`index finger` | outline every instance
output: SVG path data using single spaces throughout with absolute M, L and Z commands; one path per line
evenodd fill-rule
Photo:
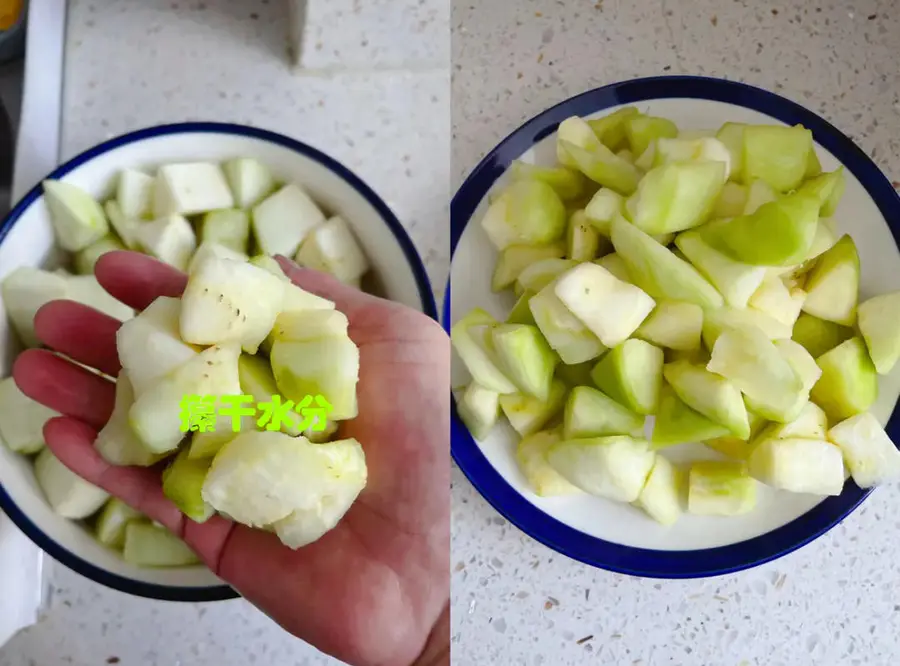
M 187 275 L 173 267 L 147 255 L 130 251 L 114 251 L 103 254 L 97 262 L 95 269 L 95 274 L 102 287 L 114 297 L 123 303 L 137 310 L 145 310 L 158 296 L 180 297 L 187 283 Z

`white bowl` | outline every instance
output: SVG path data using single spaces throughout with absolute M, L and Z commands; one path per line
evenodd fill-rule
M 861 299 L 900 288 L 900 200 L 889 182 L 854 143 L 816 114 L 780 96 L 739 83 L 700 77 L 659 77 L 629 81 L 590 91 L 565 101 L 530 120 L 495 147 L 462 185 L 451 204 L 451 275 L 444 315 L 445 329 L 474 307 L 483 308 L 502 321 L 516 302 L 511 293 L 494 294 L 489 286 L 497 254 L 479 223 L 488 205 L 487 194 L 507 182 L 506 170 L 514 158 L 541 165 L 555 165 L 556 126 L 568 116 L 601 117 L 624 105 L 636 105 L 641 111 L 673 120 L 681 130 L 715 130 L 726 121 L 793 125 L 799 123 L 813 131 L 818 156 L 825 172 L 845 165 L 847 189 L 835 215 L 840 233 L 850 233 L 858 247 L 862 265 Z M 452 450 L 456 463 L 488 501 L 520 529 L 559 552 L 600 568 L 641 576 L 675 578 L 714 575 L 747 568 L 781 556 L 821 535 L 853 511 L 868 493 L 848 482 L 841 496 L 828 498 L 782 492 L 760 485 L 757 509 L 744 517 L 722 518 L 685 515 L 675 525 L 665 528 L 634 507 L 587 495 L 543 498 L 534 495 L 513 456 L 518 435 L 506 423 L 495 428 L 484 442 L 475 442 L 454 412 Z M 871 410 L 883 425 L 892 417 L 900 390 L 900 370 L 879 379 L 880 397 Z M 673 459 L 722 458 L 705 446 L 689 443 L 666 449 L 662 454 Z M 453 387 L 468 381 L 468 375 L 459 358 L 454 358 Z M 887 428 L 894 441 L 900 444 L 900 413 L 896 413 Z
M 76 156 L 47 177 L 71 182 L 97 197 L 110 196 L 116 174 L 125 167 L 152 170 L 161 164 L 184 161 L 220 161 L 239 156 L 255 157 L 268 166 L 279 181 L 300 183 L 327 212 L 341 215 L 352 227 L 371 264 L 380 295 L 436 317 L 435 299 L 421 260 L 405 230 L 384 202 L 351 171 L 316 149 L 279 134 L 240 125 L 212 123 L 187 123 L 152 127 L 115 138 Z M 81 524 L 61 518 L 51 510 L 35 480 L 30 461 L 0 445 L 0 508 L 41 548 L 63 564 L 97 582 L 125 592 L 153 598 L 180 601 L 209 601 L 236 597 L 236 593 L 203 566 L 161 569 L 141 568 L 126 563 L 118 554 L 95 541 Z M 20 266 L 49 266 L 60 258 L 40 186 L 29 192 L 0 225 L 0 280 Z M 0 319 L 0 346 L 5 352 L 0 375 L 8 376 L 20 345 L 5 316 Z

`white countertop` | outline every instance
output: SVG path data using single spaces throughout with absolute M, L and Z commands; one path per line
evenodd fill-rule
M 363 3 L 350 0 L 310 1 L 304 61 L 311 72 L 292 72 L 285 50 L 287 10 L 284 0 L 226 1 L 114 0 L 69 0 L 63 132 L 63 159 L 113 135 L 154 123 L 204 119 L 242 122 L 278 131 L 312 144 L 344 163 L 376 190 L 404 222 L 425 261 L 440 298 L 447 273 L 447 224 L 449 193 L 449 7 L 440 0 L 395 0 Z M 48 560 L 54 592 L 47 617 L 0 649 L 0 666 L 97 666 L 116 663 L 126 666 L 198 665 L 245 666 L 256 663 L 280 666 L 338 664 L 287 634 L 242 600 L 199 605 L 147 601 L 108 590 Z M 398 24 L 406 31 L 405 39 L 395 39 Z
M 709 580 L 676 582 L 634 579 L 589 568 L 539 545 L 498 516 L 456 468 L 453 479 L 452 633 L 455 663 L 468 665 L 559 666 L 600 663 L 621 666 L 888 666 L 900 656 L 900 557 L 899 487 L 878 490 L 856 513 L 827 535 L 790 556 L 748 572 Z M 738 79 L 781 93 L 823 115 L 856 140 L 892 179 L 900 181 L 900 17 L 893 1 L 756 2 L 752 0 L 570 1 L 499 2 L 490 0 L 457 1 L 453 15 L 453 179 L 455 188 L 490 148 L 529 117 L 576 93 L 618 80 L 665 73 L 700 74 Z

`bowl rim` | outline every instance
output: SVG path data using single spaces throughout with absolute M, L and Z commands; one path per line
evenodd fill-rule
M 780 558 L 820 537 L 849 516 L 873 491 L 861 489 L 850 479 L 840 495 L 827 498 L 801 516 L 765 534 L 725 546 L 695 550 L 663 551 L 622 545 L 588 535 L 548 515 L 517 492 L 487 460 L 461 420 L 451 394 L 451 456 L 479 493 L 502 515 L 524 533 L 553 550 L 585 564 L 616 573 L 647 578 L 678 579 L 711 577 L 741 571 Z M 451 200 L 451 263 L 460 238 L 486 193 L 513 162 L 539 141 L 554 133 L 562 120 L 573 115 L 586 116 L 616 106 L 661 99 L 690 98 L 702 103 L 708 101 L 722 102 L 761 112 L 789 125 L 801 124 L 813 132 L 813 138 L 857 178 L 884 218 L 900 249 L 900 197 L 887 177 L 853 141 L 818 114 L 782 96 L 744 83 L 712 77 L 673 75 L 631 79 L 592 89 L 567 99 L 533 116 L 498 143 L 470 173 Z M 448 277 L 442 311 L 442 324 L 448 333 L 451 326 L 451 281 Z M 900 443 L 900 410 L 896 406 L 885 429 L 893 440 Z
M 391 232 L 402 250 L 416 281 L 423 312 L 432 319 L 439 320 L 435 296 L 422 259 L 402 223 L 375 191 L 346 166 L 319 150 L 301 141 L 273 131 L 236 123 L 197 121 L 149 126 L 114 137 L 81 152 L 53 170 L 45 179 L 60 179 L 78 167 L 100 156 L 123 146 L 162 136 L 193 133 L 222 134 L 254 138 L 290 149 L 317 163 L 347 183 L 372 206 Z M 159 600 L 183 602 L 208 602 L 239 598 L 240 594 L 227 584 L 204 586 L 176 586 L 140 581 L 110 572 L 78 556 L 56 541 L 35 524 L 15 502 L 0 482 L 0 509 L 41 549 L 63 565 L 88 578 L 107 587 L 136 596 Z M 41 198 L 44 189 L 39 181 L 0 222 L 0 244 L 9 231 L 31 206 Z

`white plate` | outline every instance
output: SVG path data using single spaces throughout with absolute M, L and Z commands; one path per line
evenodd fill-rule
M 813 131 L 823 171 L 846 166 L 846 191 L 835 216 L 841 233 L 850 233 L 857 245 L 862 263 L 861 298 L 900 289 L 900 255 L 898 245 L 900 202 L 889 182 L 853 143 L 813 113 L 775 95 L 737 83 L 694 77 L 664 77 L 626 82 L 580 95 L 537 116 L 502 142 L 474 171 L 455 197 L 452 208 L 453 248 L 447 327 L 471 309 L 479 306 L 503 321 L 515 302 L 511 293 L 494 294 L 489 285 L 497 255 L 479 223 L 487 207 L 487 191 L 505 185 L 507 168 L 513 159 L 547 166 L 556 164 L 555 128 L 562 119 L 574 115 L 593 117 L 606 115 L 622 105 L 636 105 L 641 111 L 673 120 L 681 130 L 716 130 L 726 121 L 761 124 L 802 124 Z M 745 568 L 784 554 L 824 532 L 852 511 L 866 494 L 849 481 L 842 496 L 822 501 L 821 497 L 788 493 L 760 485 L 756 510 L 742 517 L 725 518 L 684 515 L 675 526 L 663 527 L 634 507 L 587 495 L 541 498 L 532 493 L 513 456 L 517 435 L 506 422 L 494 429 L 486 440 L 476 444 L 456 418 L 452 453 L 464 472 L 495 507 L 526 532 L 563 553 L 603 568 L 649 576 L 678 577 L 707 575 Z M 872 411 L 883 424 L 888 423 L 900 393 L 900 371 L 879 380 L 880 396 Z M 664 450 L 664 455 L 676 460 L 722 457 L 702 445 L 690 443 Z M 467 382 L 468 376 L 460 360 L 454 357 L 453 386 Z M 899 442 L 896 419 L 889 432 Z

